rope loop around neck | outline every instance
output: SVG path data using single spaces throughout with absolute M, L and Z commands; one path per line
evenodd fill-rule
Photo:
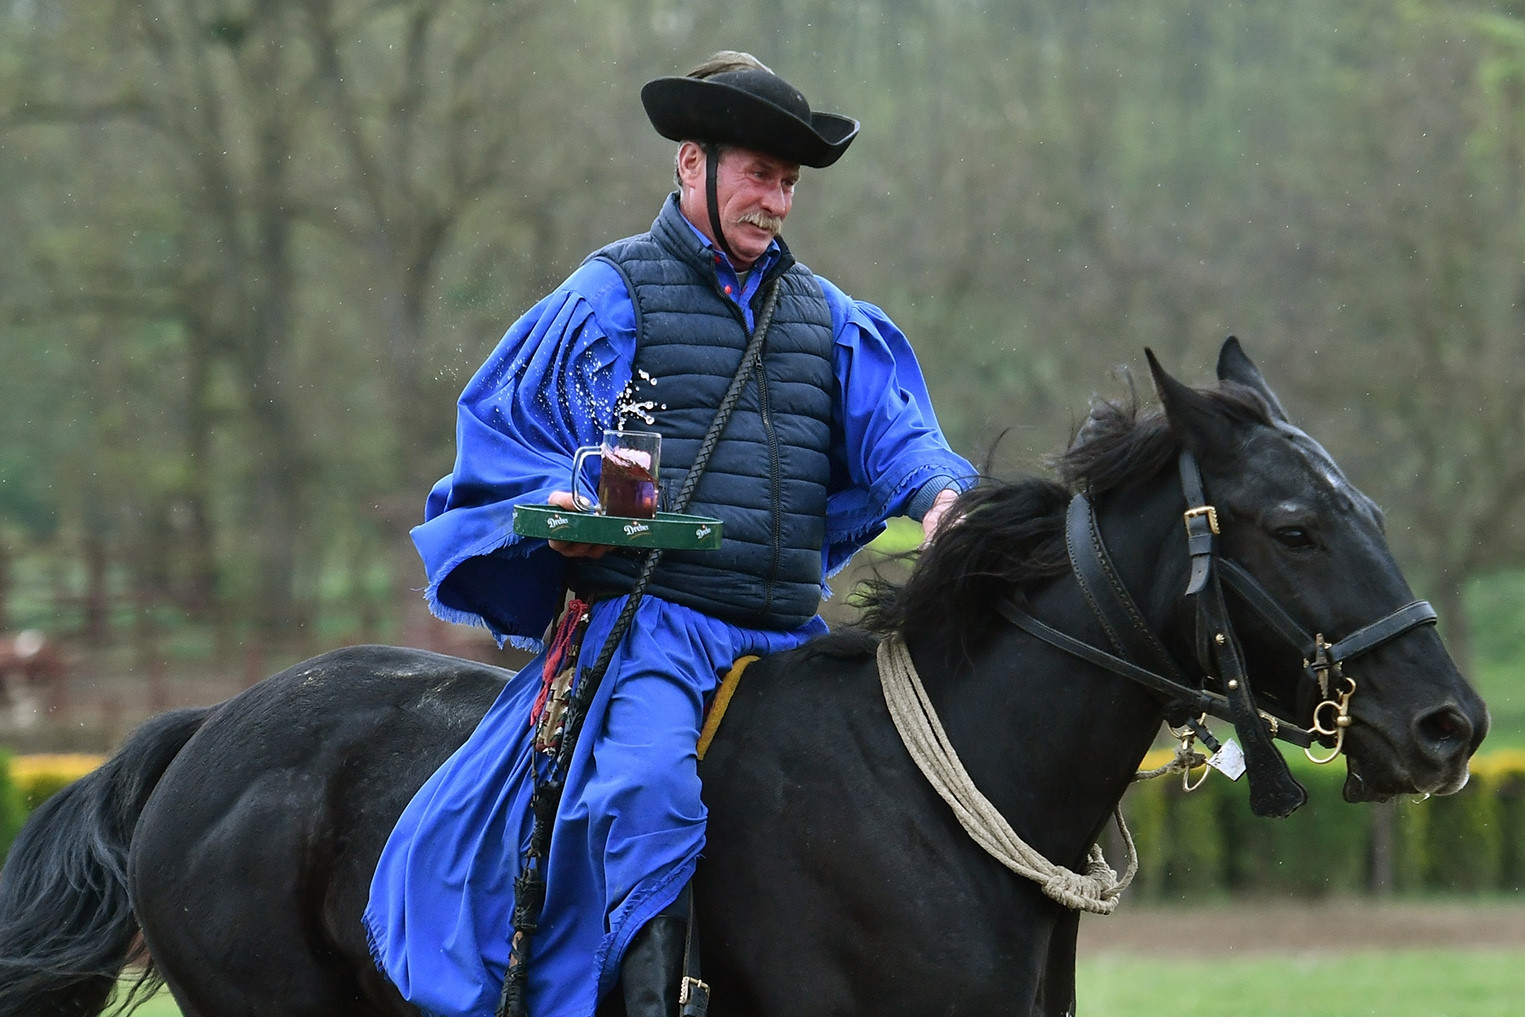
M 904 643 L 898 635 L 890 635 L 880 643 L 877 654 L 881 682 L 892 719 L 914 761 L 941 797 L 948 803 L 966 831 L 989 854 L 1013 872 L 1037 882 L 1045 895 L 1068 908 L 1099 914 L 1111 914 L 1137 871 L 1138 857 L 1134 842 L 1119 809 L 1113 813 L 1127 852 L 1127 865 L 1121 878 L 1106 861 L 1099 845 L 1092 844 L 1084 871 L 1079 873 L 1055 864 L 1025 843 L 988 799 L 975 786 L 944 731 Z

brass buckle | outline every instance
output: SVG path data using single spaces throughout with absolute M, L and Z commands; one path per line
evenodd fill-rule
M 1212 504 L 1187 509 L 1184 513 L 1184 521 L 1189 534 L 1191 530 L 1191 523 L 1194 518 L 1205 516 L 1208 520 L 1210 532 L 1214 535 L 1219 535 L 1220 531 L 1215 508 Z

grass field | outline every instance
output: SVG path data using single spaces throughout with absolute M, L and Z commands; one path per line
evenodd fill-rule
M 1249 958 L 1205 957 L 1194 962 L 1115 954 L 1082 960 L 1076 975 L 1079 1017 L 1225 1017 L 1366 1017 L 1518 1017 L 1525 999 L 1525 954 L 1515 951 L 1409 950 L 1386 952 L 1363 951 L 1319 956 L 1266 955 Z
M 134 1012 L 134 1017 L 181 1017 L 180 1012 L 167 992 L 162 992 L 157 996 L 150 1000 Z
M 1082 1017 L 1364 1017 L 1519 1017 L 1525 1000 L 1525 952 L 1509 950 L 1406 950 L 1387 952 L 1362 951 L 1325 955 L 1265 955 L 1249 958 L 1206 957 L 1192 962 L 1113 953 L 1082 960 L 1077 971 L 1078 1015 Z M 165 995 L 138 1010 L 139 1017 L 179 1017 L 179 1012 Z

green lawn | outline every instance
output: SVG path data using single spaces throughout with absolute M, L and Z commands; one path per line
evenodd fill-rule
M 1272 955 L 1237 959 L 1209 958 L 1188 962 L 1112 953 L 1081 961 L 1077 974 L 1079 1017 L 1386 1017 L 1519 1017 L 1525 997 L 1525 955 L 1510 951 L 1425 950 L 1386 952 L 1356 952 L 1324 957 Z M 180 1017 L 166 994 L 140 1008 L 137 1017 Z
M 1079 1017 L 1282 1017 L 1365 1017 L 1519 1017 L 1525 1000 L 1525 956 L 1513 951 L 1423 950 L 1419 951 L 1359 952 L 1326 956 L 1268 956 L 1235 959 L 1209 958 L 1188 962 L 1115 954 L 1082 961 L 1076 974 Z
M 133 1017 L 180 1017 L 180 1011 L 171 998 L 167 991 L 163 991 L 134 1012 Z

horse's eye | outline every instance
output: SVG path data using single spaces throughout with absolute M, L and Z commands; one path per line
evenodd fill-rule
M 1298 527 L 1283 527 L 1275 530 L 1272 535 L 1286 547 L 1293 550 L 1305 550 L 1313 548 L 1316 544 L 1306 530 Z

